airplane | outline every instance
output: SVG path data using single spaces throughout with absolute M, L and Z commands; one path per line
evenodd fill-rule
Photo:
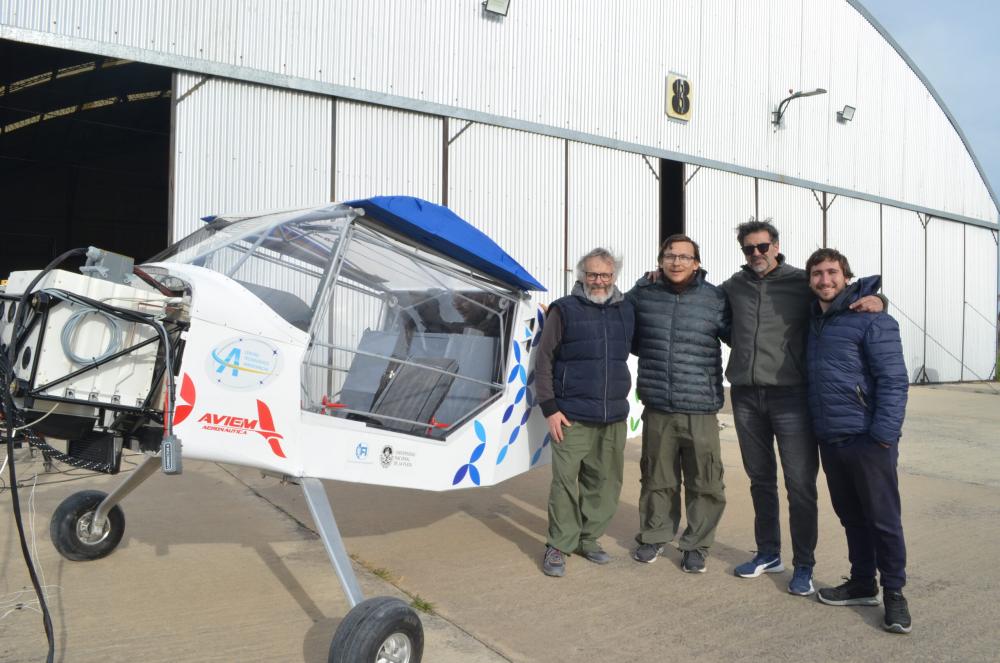
M 120 502 L 154 473 L 179 474 L 186 459 L 243 465 L 300 485 L 319 534 L 351 607 L 332 637 L 328 661 L 421 661 L 424 635 L 417 612 L 398 598 L 363 597 L 321 480 L 333 480 L 440 491 L 492 485 L 549 462 L 551 447 L 545 419 L 535 406 L 534 356 L 545 322 L 544 308 L 530 294 L 546 288 L 487 236 L 446 208 L 413 197 L 376 197 L 275 213 L 205 217 L 206 224 L 138 267 L 132 259 L 91 247 L 79 275 L 58 266 L 84 249 L 66 253 L 43 270 L 14 272 L 0 296 L 0 337 L 4 382 L 3 412 L 10 446 L 16 434 L 50 458 L 101 472 L 118 473 L 123 448 L 143 452 L 144 458 L 110 494 L 87 489 L 66 498 L 53 513 L 49 533 L 57 551 L 71 561 L 95 560 L 111 554 L 122 540 L 125 522 Z

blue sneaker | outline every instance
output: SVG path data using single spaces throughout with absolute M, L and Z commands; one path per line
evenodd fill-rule
M 784 571 L 784 567 L 781 562 L 780 555 L 776 553 L 764 553 L 758 552 L 751 561 L 736 566 L 734 570 L 734 575 L 745 578 L 754 578 L 759 576 L 764 573 L 776 573 Z
M 794 566 L 793 576 L 788 586 L 788 592 L 795 595 L 804 596 L 808 596 L 814 593 L 815 591 L 812 581 L 813 568 L 809 566 Z

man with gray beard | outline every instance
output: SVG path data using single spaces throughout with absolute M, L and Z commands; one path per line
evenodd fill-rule
M 595 564 L 607 564 L 611 559 L 598 542 L 616 511 L 623 480 L 623 459 L 631 383 L 627 361 L 634 331 L 634 309 L 615 285 L 622 263 L 604 248 L 593 249 L 577 263 L 577 280 L 570 295 L 551 303 L 535 358 L 536 391 L 540 408 L 547 419 L 552 442 L 552 478 L 548 508 L 548 534 L 542 569 L 546 575 L 559 577 L 565 574 L 565 555 L 576 552 Z

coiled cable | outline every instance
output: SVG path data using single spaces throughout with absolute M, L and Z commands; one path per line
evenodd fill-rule
M 121 346 L 123 331 L 118 319 L 106 312 L 93 308 L 79 309 L 71 315 L 64 326 L 60 336 L 64 355 L 77 365 L 85 365 L 99 362 L 117 352 Z M 79 355 L 73 351 L 71 346 L 73 334 L 83 318 L 92 313 L 103 317 L 111 332 L 111 338 L 105 351 L 99 355 L 87 358 Z

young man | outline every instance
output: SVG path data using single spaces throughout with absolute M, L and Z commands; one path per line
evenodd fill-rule
M 805 271 L 788 265 L 780 251 L 778 230 L 768 221 L 752 220 L 737 226 L 737 239 L 748 264 L 721 285 L 732 310 L 731 353 L 726 372 L 730 384 L 734 421 L 744 467 L 751 481 L 751 495 L 755 513 L 755 537 L 758 551 L 753 559 L 734 568 L 736 577 L 751 578 L 784 570 L 780 554 L 781 547 L 775 439 L 787 489 L 794 572 L 788 586 L 788 593 L 805 596 L 815 592 L 812 580 L 817 532 L 817 496 L 818 452 L 808 414 L 804 344 L 813 294 Z M 868 297 L 851 305 L 856 310 L 882 311 L 884 304 L 878 297 Z
M 846 531 L 851 567 L 850 579 L 839 587 L 819 589 L 818 600 L 829 605 L 879 605 L 879 591 L 874 577 L 877 568 L 885 606 L 884 629 L 896 633 L 910 633 L 911 620 L 902 590 L 905 583 L 905 551 L 897 476 L 898 446 L 907 398 L 908 380 L 897 322 L 886 313 L 847 314 L 848 307 L 862 297 L 876 293 L 880 285 L 880 276 L 865 277 L 850 285 L 853 275 L 846 257 L 830 248 L 815 251 L 806 263 L 810 287 L 819 299 L 813 305 L 807 348 L 810 410 L 833 506 Z
M 598 543 L 616 510 L 623 480 L 623 457 L 629 408 L 628 398 L 632 379 L 626 364 L 632 340 L 635 319 L 632 305 L 615 286 L 621 263 L 605 249 L 598 248 L 585 255 L 577 264 L 577 281 L 570 295 L 551 303 L 537 352 L 535 369 L 538 404 L 546 417 L 552 441 L 552 478 L 548 508 L 549 525 L 547 543 L 543 559 L 544 574 L 559 577 L 565 574 L 565 554 L 578 552 L 593 563 L 606 564 L 611 559 Z
M 636 537 L 639 545 L 632 555 L 637 562 L 652 563 L 676 534 L 680 523 L 680 485 L 683 476 L 687 526 L 677 545 L 682 552 L 681 570 L 691 573 L 703 573 L 708 552 L 726 504 L 717 413 L 724 403 L 720 338 L 728 338 L 729 314 L 724 293 L 706 280 L 698 245 L 686 235 L 673 235 L 664 241 L 659 252 L 660 279 L 641 278 L 626 296 L 635 306 L 636 324 L 633 352 L 639 356 L 638 394 L 644 406 L 641 462 L 640 531 Z

